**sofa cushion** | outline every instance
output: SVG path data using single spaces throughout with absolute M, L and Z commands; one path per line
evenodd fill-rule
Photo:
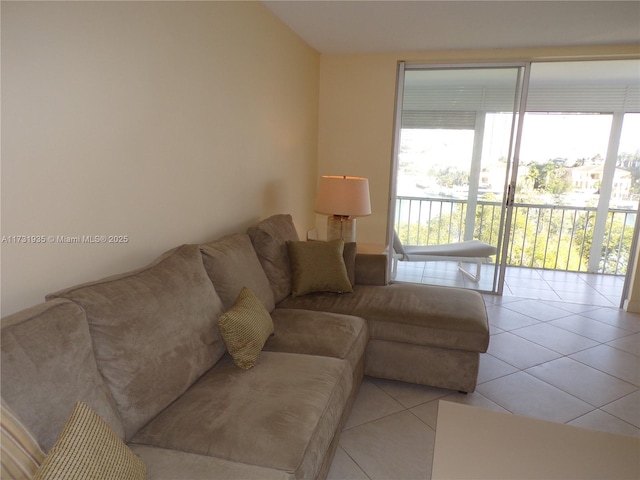
M 35 475 L 34 480 L 55 480 L 64 478 L 75 479 L 110 480 L 120 479 L 135 480 L 144 480 L 146 476 L 146 467 L 140 460 L 95 412 L 88 406 L 82 402 L 78 402 L 55 444 L 49 452 Z
M 33 436 L 2 398 L 0 417 L 0 457 L 1 463 L 0 478 L 7 480 L 19 480 L 32 478 L 45 457 L 44 453 Z
M 265 342 L 274 331 L 273 323 L 270 315 L 256 296 L 248 288 L 244 287 L 233 307 L 222 315 L 219 321 L 219 328 L 228 351 L 237 366 L 244 369 L 248 369 L 254 366 Z
M 359 302 L 352 313 L 368 319 L 371 338 L 388 340 L 412 344 L 425 345 L 478 352 L 485 352 L 489 342 L 489 328 L 484 301 L 480 293 L 464 289 L 408 284 L 394 284 L 380 288 L 373 287 L 363 288 Z
M 474 391 L 477 381 L 480 354 L 476 351 L 462 350 L 429 346 L 393 341 L 372 338 L 367 346 L 365 373 L 373 377 L 397 380 L 410 383 L 426 385 L 469 393 Z
M 291 274 L 289 257 L 286 242 L 299 240 L 291 215 L 287 214 L 279 214 L 268 218 L 249 228 L 247 232 L 269 281 L 271 286 L 276 304 L 291 294 Z
M 240 370 L 227 355 L 177 400 L 136 434 L 131 442 L 215 457 L 291 473 L 296 479 L 311 479 L 316 477 L 339 424 L 352 390 L 352 372 L 346 362 L 335 358 L 274 352 L 263 352 L 259 363 L 250 370 Z
M 343 258 L 349 279 L 352 286 L 356 286 L 356 264 L 357 246 L 356 242 L 348 242 L 344 244 Z
M 351 295 L 340 295 L 328 293 L 314 294 L 301 297 L 290 297 L 279 304 L 278 308 L 308 309 L 347 314 L 362 317 L 368 321 L 369 333 L 371 338 L 414 344 L 480 352 L 486 351 L 489 340 L 489 329 L 484 300 L 478 292 L 468 290 L 443 287 L 397 283 L 386 286 L 357 286 Z
M 124 429 L 114 401 L 97 368 L 94 351 L 85 313 L 78 305 L 64 299 L 56 299 L 32 307 L 2 319 L 1 346 L 1 363 L 2 367 L 1 384 L 2 396 L 34 436 L 45 451 L 52 447 L 77 401 L 81 400 L 90 405 L 110 426 L 119 436 L 124 437 Z
M 215 289 L 223 303 L 225 309 L 230 309 L 234 304 L 243 287 L 248 287 L 260 300 L 266 309 L 270 312 L 275 308 L 273 294 L 269 281 L 262 267 L 248 235 L 244 234 L 234 234 L 200 246 L 205 268 L 214 285 Z
M 355 371 L 363 358 L 369 338 L 368 328 L 365 320 L 359 317 L 318 311 L 291 309 L 276 309 L 271 313 L 276 334 L 268 339 L 264 347 L 264 351 L 273 351 L 325 356 L 343 359 L 347 360 L 351 368 Z
M 292 276 L 292 292 L 294 296 L 299 296 L 314 292 L 326 292 L 347 293 L 352 292 L 353 288 L 348 275 L 343 256 L 344 248 L 344 241 L 339 239 L 327 242 L 321 242 L 317 241 L 309 242 L 291 241 L 287 242 Z
M 351 315 L 358 304 L 363 288 L 357 284 L 350 295 L 345 295 L 329 292 L 318 292 L 296 297 L 290 296 L 277 304 L 276 309 L 297 309 L 336 313 L 340 314 Z
M 146 464 L 148 478 L 155 480 L 201 480 L 205 479 L 212 480 L 295 480 L 294 476 L 290 473 L 275 469 L 267 468 L 210 456 L 202 455 L 138 444 L 129 444 L 131 450 Z
M 194 245 L 185 245 L 167 252 L 148 266 L 131 272 L 65 290 L 56 294 L 78 303 L 86 312 L 95 350 L 98 367 L 114 397 L 123 421 L 127 439 L 180 395 L 199 377 L 220 359 L 225 350 L 217 325 L 224 308 L 204 268 L 199 248 Z

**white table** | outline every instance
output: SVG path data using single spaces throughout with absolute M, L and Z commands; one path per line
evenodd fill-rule
M 432 480 L 483 479 L 585 480 L 594 479 L 640 479 L 640 439 L 591 430 L 478 408 L 440 400 L 438 413 L 432 473 Z

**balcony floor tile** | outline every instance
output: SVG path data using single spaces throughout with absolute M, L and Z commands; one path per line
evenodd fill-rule
M 624 284 L 624 277 L 620 276 L 591 274 L 515 267 L 507 267 L 503 292 L 503 298 L 512 297 L 526 298 L 558 303 L 558 307 L 574 313 L 584 313 L 583 305 L 588 305 L 587 309 L 592 310 L 603 307 L 619 308 Z M 398 264 L 395 281 L 459 287 L 488 292 L 492 290 L 493 280 L 497 265 L 491 264 L 482 265 L 480 282 L 474 282 L 458 271 L 456 261 L 416 262 L 400 262 Z M 475 265 L 470 265 L 471 271 L 475 271 Z

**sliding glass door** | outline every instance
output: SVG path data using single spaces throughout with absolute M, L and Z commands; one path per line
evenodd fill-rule
M 516 140 L 517 122 L 525 76 L 525 65 L 497 65 L 477 67 L 407 67 L 401 65 L 399 71 L 398 113 L 396 123 L 394 180 L 391 188 L 395 190 L 391 207 L 396 245 L 395 259 L 403 262 L 404 280 L 478 289 L 485 291 L 496 291 L 505 216 L 504 207 Z M 459 267 L 472 275 L 458 275 Z M 477 265 L 478 258 L 482 258 L 482 264 Z M 412 251 L 404 256 L 402 251 Z M 486 251 L 478 251 L 478 245 Z
M 397 279 L 502 293 L 509 272 L 546 283 L 545 287 L 567 282 L 565 273 L 595 274 L 622 277 L 632 270 L 640 184 L 640 60 L 617 60 L 611 61 L 539 62 L 528 64 L 449 67 L 399 66 L 394 165 L 392 169 L 390 241 L 397 235 L 395 258 L 403 263 Z M 464 246 L 471 241 L 492 247 L 495 253 L 483 258 L 476 275 L 460 275 L 457 262 L 476 272 L 476 250 Z M 519 280 L 509 284 L 510 294 L 525 296 L 541 286 Z M 570 292 L 571 285 L 557 285 L 556 300 L 584 301 Z M 610 293 L 609 303 L 617 304 L 613 297 L 622 293 Z M 403 254 L 401 246 L 408 246 L 409 255 Z M 606 305 L 606 297 L 597 304 Z
M 640 63 L 637 59 L 608 61 L 540 62 L 532 64 L 524 121 L 516 193 L 513 205 L 513 221 L 506 265 L 540 270 L 547 284 L 554 287 L 563 301 L 606 303 L 606 299 L 617 305 L 622 292 L 607 287 L 620 283 L 604 276 L 625 276 L 629 271 L 640 188 L 640 151 L 638 115 L 640 108 Z M 568 284 L 568 277 L 602 285 L 602 290 L 578 294 L 574 285 Z M 512 293 L 519 295 L 526 293 L 521 287 L 511 286 Z M 566 275 L 567 272 L 601 275 L 582 276 Z

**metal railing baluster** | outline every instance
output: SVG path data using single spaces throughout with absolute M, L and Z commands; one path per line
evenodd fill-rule
M 550 269 L 565 271 L 587 272 L 589 235 L 592 235 L 596 207 L 571 207 L 522 203 L 514 206 L 514 231 L 511 236 L 507 262 L 509 266 Z M 395 223 L 396 229 L 401 235 L 401 240 L 409 244 L 421 245 L 457 241 L 464 239 L 464 218 L 468 205 L 465 200 L 415 197 L 398 197 L 396 204 L 397 218 Z M 600 271 L 609 274 L 620 275 L 625 273 L 629 251 L 628 228 L 629 216 L 637 214 L 634 209 L 609 209 Z M 492 244 L 496 243 L 495 232 L 499 231 L 501 202 L 477 201 L 475 237 Z M 554 247 L 559 251 L 567 245 L 569 250 L 565 261 L 558 255 L 551 261 L 551 251 Z M 535 262 L 539 250 L 543 252 L 541 266 Z M 516 242 L 523 249 L 518 256 L 514 248 Z M 563 241 L 567 234 L 569 238 Z

